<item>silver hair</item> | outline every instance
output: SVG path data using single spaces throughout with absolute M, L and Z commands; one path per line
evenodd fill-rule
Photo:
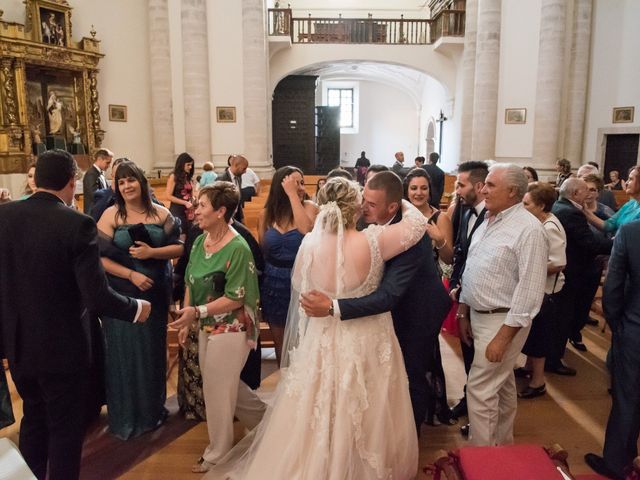
M 564 181 L 560 187 L 559 192 L 559 197 L 566 199 L 571 199 L 576 191 L 581 185 L 586 183 L 582 179 L 575 177 L 569 177 Z
M 598 170 L 595 166 L 589 164 L 585 164 L 580 167 L 577 172 L 577 177 L 581 178 L 587 175 L 593 174 L 598 175 L 599 171 Z
M 489 167 L 489 172 L 497 171 L 499 170 L 505 172 L 504 179 L 508 186 L 514 188 L 518 197 L 518 200 L 522 200 L 528 189 L 528 180 L 521 167 L 512 163 L 495 163 Z

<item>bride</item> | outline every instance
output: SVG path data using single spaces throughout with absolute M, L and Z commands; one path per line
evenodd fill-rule
M 390 312 L 343 322 L 338 317 L 307 318 L 297 304 L 300 292 L 319 290 L 334 298 L 361 297 L 377 289 L 382 276 L 385 261 L 417 243 L 424 233 L 426 220 L 418 210 L 407 202 L 402 203 L 403 220 L 387 227 L 372 225 L 360 233 L 355 229 L 362 199 L 358 184 L 342 178 L 331 178 L 317 195 L 320 209 L 314 228 L 305 238 L 297 256 L 292 279 L 292 292 L 286 338 L 289 348 L 288 368 L 283 368 L 273 404 L 267 411 L 261 423 L 208 472 L 204 479 L 266 479 L 328 480 L 411 479 L 416 475 L 418 460 L 417 438 L 403 359 L 394 331 Z

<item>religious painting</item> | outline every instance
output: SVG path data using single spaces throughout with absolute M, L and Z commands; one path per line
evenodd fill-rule
M 127 122 L 127 107 L 123 105 L 109 105 L 109 120 L 116 122 Z
M 505 110 L 505 124 L 526 124 L 526 108 L 509 108 Z
M 64 47 L 68 45 L 68 40 L 67 36 L 69 30 L 66 24 L 66 17 L 64 12 L 42 7 L 38 8 L 39 15 L 40 37 L 42 42 L 52 45 Z
M 634 119 L 634 106 L 628 107 L 619 107 L 613 108 L 613 123 L 633 123 Z
M 216 107 L 217 119 L 217 123 L 236 123 L 236 108 L 232 106 L 225 106 L 223 107 Z

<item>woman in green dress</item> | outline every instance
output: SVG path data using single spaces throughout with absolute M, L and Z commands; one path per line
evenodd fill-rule
M 249 430 L 259 423 L 267 407 L 239 377 L 251 348 L 255 348 L 259 331 L 259 321 L 257 315 L 259 307 L 259 290 L 255 264 L 250 248 L 242 237 L 229 224 L 240 200 L 238 189 L 231 182 L 217 182 L 201 189 L 195 214 L 195 218 L 203 232 L 194 242 L 185 275 L 185 308 L 179 311 L 179 318 L 170 326 L 180 329 L 179 338 L 183 345 L 191 327 L 199 329 L 199 362 L 203 380 L 203 389 L 209 437 L 209 443 L 200 459 L 191 470 L 196 473 L 205 472 L 231 449 L 233 442 L 233 417 L 237 417 Z
M 142 171 L 132 162 L 125 161 L 119 165 L 116 174 L 116 203 L 104 212 L 98 223 L 102 261 L 112 287 L 118 292 L 147 300 L 152 304 L 151 316 L 144 324 L 131 324 L 108 318 L 101 318 L 106 343 L 105 354 L 106 387 L 109 430 L 118 438 L 129 439 L 154 429 L 163 422 L 167 414 L 164 404 L 166 399 L 166 343 L 167 319 L 171 288 L 171 269 L 170 260 L 183 254 L 183 246 L 179 239 L 179 231 L 173 217 L 166 208 L 152 203 L 147 180 Z

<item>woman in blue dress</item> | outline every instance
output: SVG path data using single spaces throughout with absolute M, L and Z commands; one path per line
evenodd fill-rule
M 278 169 L 273 176 L 271 187 L 259 225 L 259 238 L 265 261 L 265 265 L 260 292 L 263 316 L 269 326 L 273 336 L 278 364 L 280 364 L 282 346 L 291 292 L 291 273 L 298 250 L 305 234 L 311 231 L 318 211 L 317 206 L 309 200 L 304 200 L 305 196 L 304 180 L 302 171 L 296 167 L 286 166 Z
M 110 318 L 101 318 L 106 342 L 105 355 L 105 371 L 109 429 L 117 438 L 126 439 L 138 436 L 159 426 L 168 415 L 164 405 L 166 398 L 166 343 L 167 319 L 171 290 L 171 269 L 170 260 L 183 254 L 183 246 L 179 240 L 179 231 L 174 218 L 166 208 L 152 203 L 148 183 L 142 171 L 132 162 L 125 161 L 119 165 L 116 174 L 116 203 L 105 211 L 98 223 L 102 261 L 111 285 L 116 291 L 149 301 L 153 307 L 149 319 L 143 324 L 131 324 Z

